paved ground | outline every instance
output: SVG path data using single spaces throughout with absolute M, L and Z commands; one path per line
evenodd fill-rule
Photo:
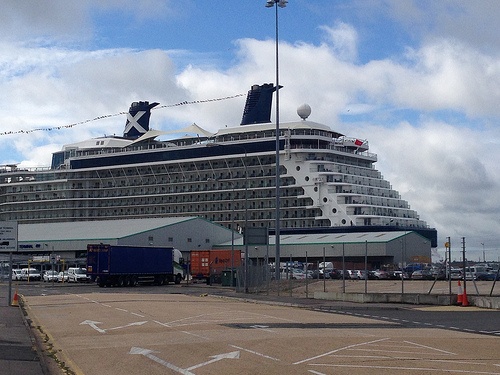
M 43 357 L 37 351 L 36 337 L 33 333 L 20 307 L 8 306 L 11 301 L 7 301 L 8 292 L 6 286 L 0 285 L 0 374 L 5 375 L 37 375 L 48 374 Z
M 170 373 L 187 375 L 220 374 L 333 374 L 350 374 L 361 370 L 373 374 L 390 375 L 410 372 L 459 373 L 500 375 L 499 337 L 492 333 L 470 332 L 434 324 L 426 318 L 428 313 L 418 311 L 419 320 L 402 319 L 403 315 L 389 314 L 390 310 L 350 310 L 341 305 L 330 313 L 288 306 L 292 303 L 287 298 L 259 299 L 259 304 L 252 298 L 230 298 L 205 294 L 125 293 L 101 292 L 81 293 L 75 288 L 73 293 L 57 295 L 29 296 L 26 302 L 27 311 L 49 336 L 61 360 L 76 374 L 95 375 L 139 374 L 146 372 L 150 375 Z M 494 316 L 497 312 L 489 310 L 482 313 L 483 319 Z M 459 312 L 460 307 L 451 307 Z
M 147 320 L 140 317 L 145 309 L 148 310 L 160 304 L 151 302 L 160 299 L 164 301 L 162 310 L 181 307 L 183 305 L 183 310 L 177 313 L 177 316 L 188 316 L 191 323 L 186 325 L 195 331 L 180 332 L 184 335 L 196 337 L 196 335 L 203 337 L 203 333 L 196 330 L 200 327 L 200 322 L 195 322 L 197 314 L 192 313 L 198 311 L 198 305 L 208 305 L 208 294 L 214 292 L 220 296 L 241 297 L 240 301 L 234 299 L 234 303 L 242 303 L 232 314 L 225 308 L 221 311 L 216 309 L 218 314 L 227 318 L 225 326 L 210 320 L 208 328 L 204 329 L 214 333 L 216 338 L 231 331 L 236 338 L 229 348 L 236 349 L 231 352 L 224 351 L 211 353 L 206 350 L 200 350 L 202 356 L 191 359 L 200 364 L 207 361 L 203 355 L 218 355 L 238 351 L 241 357 L 243 352 L 250 353 L 247 351 L 263 354 L 257 350 L 235 344 L 241 335 L 245 335 L 256 330 L 262 335 L 268 330 L 277 330 L 281 333 L 289 330 L 296 331 L 291 337 L 281 337 L 272 345 L 279 347 L 284 342 L 288 343 L 284 347 L 294 346 L 296 342 L 301 343 L 310 342 L 309 346 L 314 345 L 323 335 L 317 324 L 325 324 L 329 334 L 325 336 L 329 338 L 331 333 L 342 333 L 336 338 L 348 346 L 335 347 L 334 351 L 347 351 L 349 345 L 355 345 L 362 346 L 369 350 L 377 350 L 369 340 L 347 344 L 348 339 L 361 333 L 360 329 L 364 329 L 362 336 L 371 334 L 371 330 L 376 328 L 393 332 L 400 332 L 387 325 L 372 320 L 385 322 L 389 321 L 399 324 L 396 316 L 389 314 L 382 317 L 372 316 L 365 311 L 373 309 L 389 309 L 415 308 L 411 306 L 372 304 L 360 307 L 361 305 L 338 302 L 328 302 L 310 299 L 315 290 L 339 291 L 342 287 L 342 280 L 328 280 L 324 283 L 320 281 L 315 283 L 308 283 L 307 288 L 304 282 L 296 282 L 292 284 L 282 282 L 279 296 L 276 290 L 271 287 L 269 293 L 253 294 L 248 295 L 235 293 L 229 288 L 215 288 L 199 284 L 188 288 L 170 289 L 165 293 L 186 293 L 191 295 L 192 300 L 182 299 L 182 304 L 178 302 L 182 298 L 173 294 L 174 302 L 165 300 L 165 294 L 157 295 L 159 289 L 152 287 L 148 289 L 140 289 L 147 295 L 136 295 L 124 289 L 101 289 L 91 285 L 67 285 L 61 288 L 57 284 L 52 289 L 42 283 L 35 285 L 21 287 L 22 292 L 27 295 L 22 298 L 26 300 L 28 317 L 24 316 L 21 308 L 8 306 L 7 295 L 7 284 L 0 284 L 0 374 L 5 375 L 15 374 L 32 375 L 48 375 L 73 374 L 70 364 L 74 360 L 66 355 L 67 347 L 72 347 L 72 341 L 68 344 L 56 334 L 60 330 L 68 333 L 67 325 L 71 316 L 77 316 L 82 307 L 90 308 L 93 313 L 97 311 L 98 306 L 108 312 L 113 309 L 117 312 L 126 313 L 122 310 L 130 311 L 131 315 L 139 319 L 135 322 Z M 160 312 L 150 311 L 149 316 L 157 316 L 156 322 L 148 318 L 148 322 L 135 326 L 126 326 L 132 321 L 119 321 L 113 326 L 113 321 L 107 320 L 108 313 L 101 316 L 100 320 L 83 319 L 74 326 L 78 327 L 70 331 L 72 339 L 80 333 L 86 335 L 98 333 L 96 337 L 91 337 L 91 343 L 104 336 L 116 335 L 122 331 L 126 333 L 125 339 L 118 335 L 110 342 L 103 344 L 103 348 L 116 347 L 117 343 L 125 343 L 126 338 L 139 334 L 140 338 L 144 334 L 140 329 L 148 327 L 146 334 L 152 329 L 151 325 L 156 326 L 153 331 L 166 328 L 158 340 L 166 340 L 166 332 L 173 329 L 179 330 L 178 326 L 171 326 L 172 319 L 163 317 Z M 275 322 L 274 328 L 270 327 L 268 318 L 261 318 L 268 315 L 267 312 L 250 312 L 251 316 L 260 317 L 253 322 L 255 327 L 248 328 L 247 322 L 248 318 L 241 317 L 241 311 L 248 313 L 249 300 L 255 299 L 262 303 L 285 309 L 287 314 L 292 314 L 289 320 L 293 326 L 287 327 L 283 320 L 279 325 Z M 343 330 L 337 329 L 332 330 L 332 322 L 326 322 L 320 323 L 314 320 L 309 321 L 310 317 L 301 318 L 302 309 L 289 309 L 289 306 L 301 306 L 309 309 L 328 308 L 336 314 L 342 313 L 346 317 L 365 320 L 352 322 L 340 320 L 336 320 L 335 324 L 343 324 Z M 476 337 L 470 336 L 457 339 L 461 343 L 457 347 L 463 346 L 464 341 L 487 346 L 492 347 L 496 350 L 487 362 L 481 362 L 481 366 L 488 366 L 488 363 L 495 363 L 490 374 L 500 374 L 500 370 L 496 371 L 500 367 L 498 351 L 498 336 L 492 338 L 492 343 L 487 343 L 484 337 L 480 336 Z M 409 293 L 415 292 L 420 293 L 428 293 L 432 286 L 432 293 L 447 293 L 448 285 L 442 282 L 433 286 L 431 282 L 419 281 L 409 281 L 404 283 L 405 290 Z M 373 292 L 372 288 L 382 289 L 388 292 L 400 292 L 401 285 L 399 281 L 387 281 L 380 283 L 369 283 L 368 292 Z M 483 310 L 470 307 L 465 310 L 452 306 L 439 307 L 425 306 L 417 306 L 421 310 L 432 311 L 444 318 L 443 311 L 479 311 Z M 363 292 L 365 288 L 364 281 L 347 281 L 346 286 L 346 292 Z M 140 356 L 156 363 L 171 363 L 152 353 L 139 350 Z M 450 352 L 467 357 L 466 363 L 471 362 L 470 353 L 470 347 L 465 350 L 450 350 Z M 453 331 L 452 322 L 447 322 L 437 323 L 427 329 L 446 328 Z M 492 283 L 483 282 L 477 286 L 481 293 L 490 293 Z M 391 333 L 390 337 L 379 337 L 392 346 L 405 345 L 402 341 L 394 341 Z M 200 374 L 207 373 L 211 365 L 205 365 L 196 370 L 192 369 L 192 373 Z M 425 332 L 421 343 L 410 344 L 415 348 L 428 342 L 429 332 Z M 325 374 L 334 372 L 319 372 L 309 365 L 303 369 L 309 373 Z M 91 299 L 90 295 L 95 293 L 108 295 L 103 300 Z M 345 366 L 338 363 L 332 365 L 336 373 L 340 373 L 339 370 Z M 280 363 L 279 371 L 266 371 L 270 374 L 283 372 L 283 363 Z M 178 348 L 174 345 L 163 349 L 168 353 Z M 52 317 L 57 317 L 55 327 L 48 324 Z M 186 353 L 192 352 L 193 345 L 185 345 Z M 353 306 L 357 308 L 359 312 L 354 314 L 348 311 Z M 252 366 L 247 364 L 248 369 L 240 373 L 252 373 Z M 296 372 L 298 367 L 294 367 L 285 372 L 296 373 L 304 372 Z M 195 343 L 196 350 L 203 344 L 203 340 Z M 192 364 L 183 364 L 181 369 L 195 366 Z M 354 370 L 353 362 L 349 362 L 350 373 Z M 101 375 L 101 371 L 90 372 L 84 372 L 89 375 L 95 373 Z M 76 340 L 75 348 L 80 348 L 80 341 Z M 481 373 L 480 369 L 473 369 L 471 373 Z M 259 345 L 265 345 L 274 341 L 267 340 Z M 43 348 L 43 353 L 37 352 L 37 347 Z M 113 291 L 120 291 L 120 297 L 114 294 Z M 87 320 L 95 323 L 79 324 Z M 421 326 L 417 331 L 420 335 L 423 331 Z M 128 352 L 121 356 L 128 358 L 130 353 Z M 219 302 L 209 299 L 219 307 Z M 63 310 L 61 306 L 69 307 L 69 310 Z M 35 320 L 30 329 L 31 318 Z M 300 324 L 307 321 L 310 326 Z M 280 313 L 279 318 L 283 317 L 285 313 Z M 409 370 L 403 366 L 400 370 Z M 215 362 L 226 362 L 221 359 Z M 44 315 L 50 310 L 48 317 Z M 389 373 L 387 368 L 383 374 Z M 323 356 L 330 358 L 331 354 Z M 460 370 L 450 371 L 460 373 Z M 177 371 L 170 369 L 173 374 Z M 223 333 L 218 331 L 222 327 Z M 498 313 L 492 310 L 493 315 Z M 454 332 L 452 338 L 458 333 Z M 431 345 L 432 350 L 437 349 Z M 477 287 L 473 284 L 470 288 Z M 373 373 L 374 367 L 369 372 Z M 293 289 L 287 289 L 290 285 Z M 52 292 L 55 296 L 49 296 Z M 490 319 L 480 318 L 486 321 Z M 104 330 L 104 334 L 98 330 Z M 409 335 L 406 331 L 403 335 Z M 66 359 L 69 363 L 63 363 Z M 269 365 L 266 360 L 265 366 Z M 47 297 L 56 298 L 52 300 Z M 228 307 L 227 303 L 222 305 Z M 256 359 L 252 358 L 250 363 Z M 162 364 L 163 373 L 165 369 Z M 476 356 L 477 359 L 483 356 Z M 305 298 L 308 294 L 310 298 Z M 59 344 L 64 341 L 64 345 Z M 280 357 L 280 361 L 285 360 Z M 457 360 L 452 358 L 452 362 Z M 242 364 L 241 359 L 238 364 Z M 107 373 L 114 374 L 112 371 Z M 428 371 L 423 369 L 419 371 Z

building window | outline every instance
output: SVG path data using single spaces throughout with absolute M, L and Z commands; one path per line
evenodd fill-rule
M 187 242 L 190 243 L 192 242 L 192 238 L 187 238 Z
M 168 242 L 173 242 L 173 237 L 168 237 L 168 241 L 167 239 Z

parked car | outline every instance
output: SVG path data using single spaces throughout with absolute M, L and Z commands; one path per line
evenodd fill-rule
M 349 274 L 348 270 L 337 270 L 338 275 L 339 279 L 348 279 L 350 278 L 350 274 Z M 343 276 L 344 274 L 344 278 Z
M 26 281 L 40 281 L 42 277 L 40 273 L 37 269 L 33 268 L 24 268 L 22 269 L 21 270 L 21 280 Z
M 12 269 L 12 280 L 17 281 L 21 280 L 21 269 Z
M 304 271 L 300 269 L 294 268 L 292 271 L 291 276 L 292 274 L 292 279 L 301 280 L 303 280 L 307 278 L 312 278 L 307 276 L 309 275 Z
M 407 264 L 406 267 L 403 268 L 403 271 L 410 274 L 410 275 L 415 271 L 424 269 L 424 267 L 422 264 L 418 263 L 409 263 L 411 264 Z
M 482 266 L 469 266 L 471 267 L 466 267 L 465 271 L 466 273 L 466 279 L 469 280 L 475 280 L 477 279 L 477 275 L 480 274 L 487 273 L 487 268 Z
M 329 274 L 330 277 L 328 278 L 333 279 L 342 279 L 342 271 L 340 270 L 333 269 Z
M 414 271 L 411 275 L 411 279 L 418 280 L 429 280 L 433 278 L 432 275 L 432 273 L 428 270 L 424 269 L 422 270 L 418 270 Z
M 358 274 L 356 270 L 346 270 L 347 274 L 345 275 L 349 275 L 348 279 L 358 279 Z
M 403 279 L 404 275 L 403 271 L 399 270 L 395 270 L 390 273 L 390 279 L 396 280 L 400 280 Z
M 446 272 L 445 268 L 441 267 L 436 267 L 431 269 L 431 274 L 433 279 L 441 280 L 445 280 L 446 278 Z
M 451 269 L 450 276 L 451 280 L 462 280 L 463 278 L 462 274 L 462 270 L 458 269 Z
M 320 262 L 318 266 L 318 278 L 322 279 L 324 278 L 329 279 L 330 277 L 330 273 L 334 270 L 333 263 L 331 262 Z
M 85 269 L 73 267 L 68 269 L 68 282 L 89 282 L 90 278 L 87 274 Z
M 378 280 L 387 279 L 391 278 L 390 277 L 389 273 L 387 271 L 381 270 L 374 270 L 372 273 L 374 278 Z
M 54 270 L 47 270 L 49 271 L 45 271 L 43 275 L 43 281 L 46 282 L 50 282 L 57 281 L 58 276 L 58 272 Z
M 68 272 L 66 271 L 62 272 L 59 272 L 57 280 L 57 282 L 68 282 Z
M 364 270 L 356 270 L 357 276 L 357 277 L 359 280 L 363 280 L 368 279 L 369 273 Z

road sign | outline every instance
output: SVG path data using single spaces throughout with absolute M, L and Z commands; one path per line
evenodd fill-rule
M 17 221 L 0 221 L 0 252 L 18 252 L 18 225 Z

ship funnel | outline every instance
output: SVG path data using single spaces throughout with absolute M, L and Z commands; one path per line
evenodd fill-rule
M 127 115 L 127 119 L 123 136 L 126 138 L 134 139 L 138 138 L 149 130 L 150 110 L 160 103 L 150 103 L 146 101 L 141 102 L 133 102 L 130 107 Z
M 271 114 L 272 96 L 273 92 L 276 91 L 276 87 L 272 84 L 253 85 L 248 92 L 241 125 L 255 124 L 262 123 L 267 123 L 271 122 L 270 118 Z

